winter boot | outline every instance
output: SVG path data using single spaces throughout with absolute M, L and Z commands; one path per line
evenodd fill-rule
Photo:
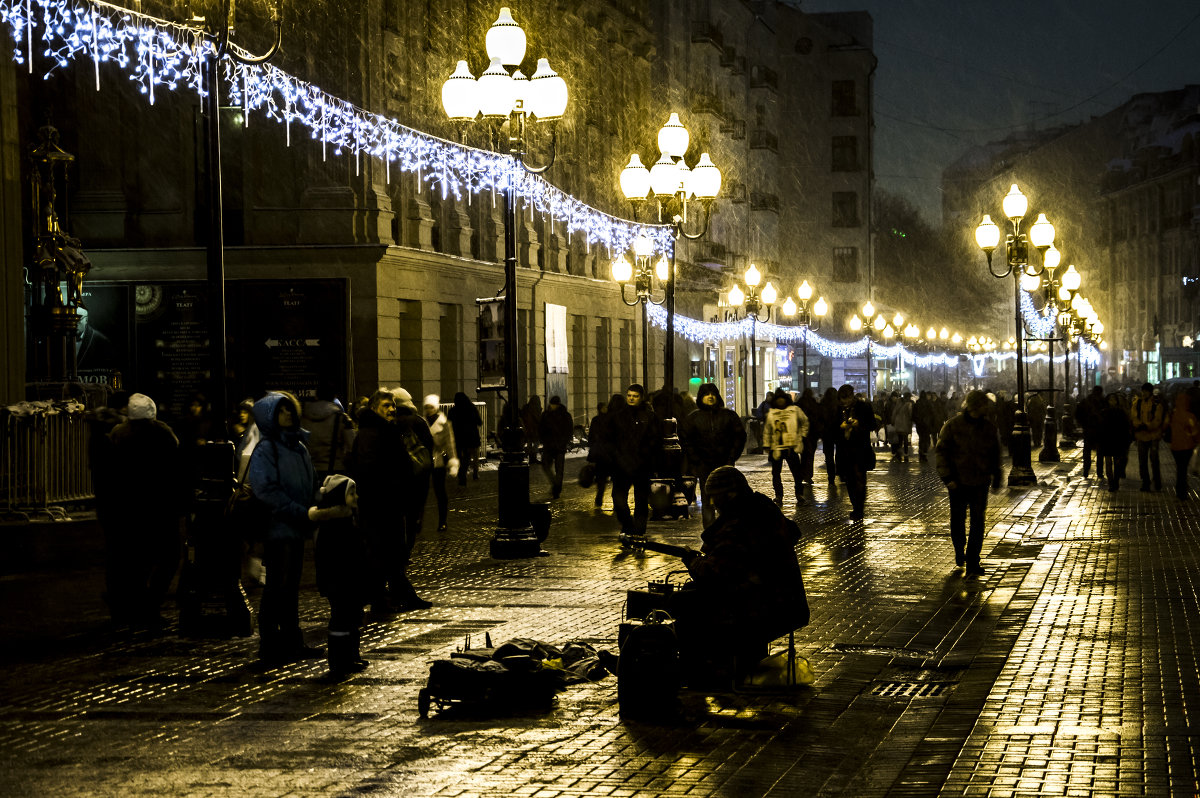
M 328 637 L 328 663 L 330 675 L 336 678 L 340 678 L 363 670 L 370 664 L 359 656 L 359 632 L 330 632 Z

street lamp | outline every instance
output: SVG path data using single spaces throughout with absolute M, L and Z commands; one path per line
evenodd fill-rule
M 675 243 L 680 237 L 690 240 L 699 240 L 707 234 L 711 212 L 711 205 L 720 192 L 722 174 L 707 152 L 701 153 L 694 167 L 689 168 L 685 159 L 691 140 L 690 134 L 679 118 L 678 113 L 671 113 L 667 122 L 659 131 L 657 139 L 660 158 L 648 170 L 637 153 L 632 154 L 619 179 L 622 194 L 632 203 L 636 221 L 641 204 L 651 198 L 657 203 L 657 222 L 669 221 L 673 235 L 668 276 L 665 286 L 665 303 L 667 315 L 664 356 L 665 390 L 669 395 L 674 396 L 674 332 L 676 269 Z M 688 215 L 692 200 L 700 200 L 704 211 L 700 229 L 689 231 Z
M 797 290 L 797 295 L 800 301 L 799 306 L 789 295 L 782 309 L 785 315 L 792 316 L 798 314 L 797 322 L 804 328 L 802 335 L 802 366 L 804 377 L 801 390 L 809 386 L 807 363 L 807 340 L 809 332 L 820 329 L 820 320 L 828 313 L 828 306 L 823 297 L 819 297 L 810 312 L 808 305 L 814 293 L 813 289 L 805 279 Z M 817 321 L 812 321 L 815 314 Z
M 1042 212 L 1025 233 L 1020 226 L 1028 211 L 1028 200 L 1015 183 L 1002 201 L 1003 212 L 1010 222 L 1013 230 L 1005 236 L 1005 267 L 1001 272 L 993 268 L 992 254 L 1000 242 L 1000 229 L 986 214 L 975 232 L 977 244 L 986 254 L 989 271 L 996 278 L 1014 277 L 1015 330 L 1017 343 L 1017 404 L 1009 447 L 1012 464 L 1008 481 L 1009 486 L 1033 485 L 1036 480 L 1031 463 L 1031 447 L 1029 426 L 1025 413 L 1025 392 L 1023 348 L 1021 344 L 1023 333 L 1023 321 L 1020 298 L 1020 276 L 1024 274 L 1040 274 L 1045 266 L 1030 264 L 1029 244 L 1044 254 L 1054 242 L 1054 229 Z
M 874 305 L 869 300 L 861 307 L 862 319 L 857 314 L 853 315 L 848 324 L 851 331 L 856 332 L 863 332 L 867 340 L 866 357 L 866 368 L 867 400 L 871 400 L 873 391 L 872 368 L 872 354 L 871 347 L 873 340 L 872 327 L 880 334 L 888 324 L 881 313 L 877 317 Z
M 464 128 L 481 120 L 488 130 L 493 151 L 506 152 L 522 169 L 533 174 L 544 173 L 554 164 L 556 146 L 556 122 L 565 112 L 569 94 L 564 80 L 550 67 L 546 58 L 539 58 L 533 76 L 527 80 L 518 67 L 510 75 L 507 67 L 517 67 L 525 60 L 526 35 L 512 17 L 509 7 L 503 7 L 484 38 L 489 67 L 475 80 L 465 60 L 461 60 L 442 87 L 443 106 L 448 118 Z M 516 180 L 509 179 L 503 193 L 505 266 L 504 289 L 504 388 L 507 393 L 507 409 L 501 437 L 502 455 L 499 476 L 499 522 L 489 548 L 493 557 L 519 557 L 540 555 L 540 544 L 532 528 L 529 495 L 529 474 L 518 416 L 520 408 L 517 336 L 517 225 Z M 551 126 L 550 152 L 546 164 L 532 167 L 526 160 L 526 135 L 530 119 Z
M 632 250 L 634 262 L 630 262 L 627 254 L 613 261 L 612 272 L 615 281 L 621 285 L 621 297 L 623 302 L 630 307 L 641 305 L 642 311 L 642 385 L 649 385 L 648 312 L 648 303 L 663 305 L 667 298 L 665 288 L 671 281 L 671 265 L 664 254 L 651 268 L 651 257 L 653 253 L 653 243 L 643 234 L 639 234 L 634 240 Z M 663 297 L 656 299 L 653 294 L 653 280 L 655 276 L 664 288 Z M 633 299 L 628 298 L 628 290 L 633 289 Z
M 742 305 L 752 322 L 752 331 L 750 344 L 751 364 L 751 415 L 757 407 L 756 325 L 758 321 L 769 321 L 772 310 L 771 306 L 775 303 L 778 297 L 777 290 L 769 280 L 761 290 L 758 287 L 762 279 L 762 274 L 752 262 L 743 276 L 747 286 L 745 293 L 736 283 L 728 294 L 730 306 Z

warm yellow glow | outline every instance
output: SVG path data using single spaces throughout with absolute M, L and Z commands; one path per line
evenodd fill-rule
M 1045 268 L 1053 270 L 1057 268 L 1061 262 L 1061 253 L 1052 243 L 1043 255 L 1043 261 Z
M 620 185 L 625 198 L 629 200 L 645 200 L 650 190 L 650 173 L 641 161 L 640 156 L 636 153 L 631 155 L 630 163 L 622 170 L 620 177 Z
M 806 280 L 804 280 L 798 290 L 798 296 L 801 301 L 806 302 L 813 296 L 813 289 Z
M 643 233 L 639 233 L 634 239 L 632 247 L 635 257 L 642 258 L 649 257 L 653 251 L 653 242 Z
M 893 318 L 892 323 L 894 327 L 898 329 L 902 326 L 904 322 L 904 318 L 901 313 L 897 312 Z
M 513 80 L 502 64 L 500 58 L 493 58 L 487 70 L 481 74 L 476 82 L 476 94 L 483 116 L 494 119 L 506 117 L 514 110 L 516 87 Z
M 679 172 L 675 161 L 664 153 L 650 170 L 650 184 L 654 194 L 659 197 L 669 197 L 677 191 L 679 184 Z
M 950 336 L 950 334 L 947 328 L 943 327 L 940 331 L 938 335 L 939 339 L 943 340 L 947 340 Z
M 690 134 L 680 121 L 678 113 L 672 112 L 666 124 L 660 130 L 658 134 L 658 144 L 660 152 L 674 158 L 682 158 L 687 151 L 690 140 Z
M 862 314 L 865 319 L 874 317 L 875 313 L 875 309 L 873 304 L 868 300 L 862 307 Z
M 1033 275 L 1022 272 L 1020 279 L 1020 285 L 1023 290 L 1027 292 L 1032 292 L 1038 289 L 1041 284 L 1041 275 Z
M 701 154 L 696 166 L 691 172 L 691 176 L 689 184 L 689 191 L 701 200 L 708 200 L 715 199 L 721 190 L 722 174 L 719 168 L 711 161 L 709 154 L 706 152 Z
M 522 62 L 526 49 L 526 34 L 514 20 L 508 7 L 502 7 L 496 20 L 485 35 L 485 46 L 489 59 L 499 59 L 500 63 L 507 66 L 517 66 Z
M 1044 248 L 1051 246 L 1053 243 L 1055 235 L 1055 228 L 1047 219 L 1045 213 L 1040 213 L 1035 223 L 1030 229 L 1030 241 L 1035 247 Z
M 1062 276 L 1061 281 L 1062 286 L 1073 292 L 1078 291 L 1081 285 L 1081 275 L 1076 269 L 1075 264 L 1070 264 Z
M 959 333 L 955 332 L 952 337 L 952 342 L 957 345 L 961 343 L 963 339 Z
M 873 325 L 876 330 L 882 332 L 887 325 L 887 320 L 880 314 L 875 317 Z
M 821 317 L 825 316 L 828 311 L 828 305 L 822 296 L 814 305 L 813 312 L 816 316 Z
M 775 287 L 772 282 L 768 281 L 761 293 L 761 298 L 764 304 L 771 305 L 776 302 L 778 295 L 777 289 Z
M 795 315 L 797 311 L 797 305 L 794 299 L 789 295 L 783 304 L 782 309 L 783 313 L 789 316 Z
M 665 255 L 659 257 L 659 259 L 656 264 L 655 271 L 660 282 L 664 284 L 667 283 L 670 277 L 670 263 Z
M 449 118 L 454 121 L 471 121 L 479 114 L 479 103 L 477 97 L 477 86 L 475 78 L 471 73 L 465 60 L 460 60 L 451 76 L 443 84 L 441 96 L 444 110 Z
M 883 332 L 884 338 L 891 340 L 895 335 L 895 329 L 889 324 L 887 324 Z
M 735 306 L 742 305 L 745 300 L 745 295 L 740 286 L 736 285 L 730 290 L 728 297 L 730 305 Z
M 761 273 L 757 268 L 755 264 L 751 263 L 744 276 L 748 286 L 755 287 L 761 282 Z
M 627 283 L 632 279 L 633 267 L 627 256 L 622 256 L 612 262 L 611 270 L 614 280 L 620 283 Z
M 1014 221 L 1019 220 L 1025 216 L 1028 209 L 1028 199 L 1020 190 L 1014 182 L 1011 187 L 1010 191 L 1005 197 L 1002 203 L 1003 210 L 1007 218 Z
M 931 342 L 937 338 L 937 330 L 931 326 L 926 333 L 926 339 Z
M 1000 238 L 1000 231 L 997 225 L 991 220 L 990 215 L 985 215 L 976 230 L 975 235 L 978 246 L 985 251 L 990 251 L 995 249 L 998 245 Z
M 849 322 L 849 328 L 853 331 L 859 331 L 863 329 L 863 320 L 857 315 L 853 315 Z

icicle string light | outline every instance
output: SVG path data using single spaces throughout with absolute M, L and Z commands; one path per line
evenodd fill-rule
M 499 191 L 512 187 L 524 205 L 563 224 L 569 234 L 582 234 L 585 247 L 603 243 L 609 252 L 626 252 L 640 233 L 652 240 L 656 255 L 669 253 L 673 238 L 669 225 L 643 225 L 600 212 L 523 169 L 513 156 L 468 147 L 426 134 L 360 108 L 268 64 L 248 64 L 223 56 L 220 64 L 227 104 L 242 107 L 245 113 L 258 112 L 288 127 L 294 122 L 308 127 L 311 137 L 337 154 L 368 155 L 422 176 L 456 199 L 483 191 Z M 14 61 L 33 69 L 35 59 L 45 70 L 44 79 L 78 58 L 117 66 L 152 100 L 155 89 L 184 87 L 202 97 L 207 93 L 203 78 L 206 63 L 214 56 L 213 42 L 193 29 L 96 0 L 0 0 L 0 23 L 10 29 L 14 43 Z M 241 57 L 250 55 L 231 43 L 228 47 Z

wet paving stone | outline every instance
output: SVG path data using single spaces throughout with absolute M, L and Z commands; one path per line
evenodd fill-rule
M 929 463 L 884 463 L 871 476 L 866 522 L 851 523 L 844 491 L 828 495 L 821 470 L 804 506 L 784 505 L 805 531 L 799 546 L 813 617 L 796 642 L 818 675 L 815 685 L 786 696 L 684 694 L 685 721 L 665 726 L 620 720 L 614 679 L 568 688 L 546 711 L 498 716 L 455 705 L 420 719 L 416 699 L 432 661 L 465 646 L 526 636 L 557 643 L 579 638 L 614 650 L 626 592 L 681 569 L 677 558 L 621 549 L 611 514 L 592 511 L 592 492 L 567 484 L 543 558 L 497 562 L 487 556 L 497 501 L 494 471 L 452 494 L 449 530 L 423 534 L 415 552 L 413 582 L 435 605 L 427 611 L 367 620 L 362 643 L 371 668 L 341 683 L 328 682 L 322 660 L 269 669 L 256 662 L 257 638 L 185 639 L 174 635 L 117 635 L 104 624 L 99 560 L 64 573 L 33 568 L 0 582 L 5 603 L 39 607 L 51 630 L 20 626 L 10 617 L 0 679 L 0 794 L 8 796 L 583 796 L 1194 795 L 1198 790 L 1196 707 L 1200 707 L 1196 638 L 1200 633 L 1199 512 L 1168 494 L 1110 493 L 1079 476 L 1075 451 L 1059 466 L 1038 465 L 1039 485 L 991 497 L 983 579 L 951 575 L 945 491 Z M 322 642 L 329 607 L 315 592 L 309 562 L 300 609 L 310 644 Z M 673 544 L 698 544 L 699 514 L 687 520 L 651 522 L 650 536 Z M 759 456 L 742 461 L 755 488 L 769 493 L 769 471 Z M 87 530 L 44 529 L 49 534 L 87 536 Z M 547 490 L 534 466 L 534 499 Z

